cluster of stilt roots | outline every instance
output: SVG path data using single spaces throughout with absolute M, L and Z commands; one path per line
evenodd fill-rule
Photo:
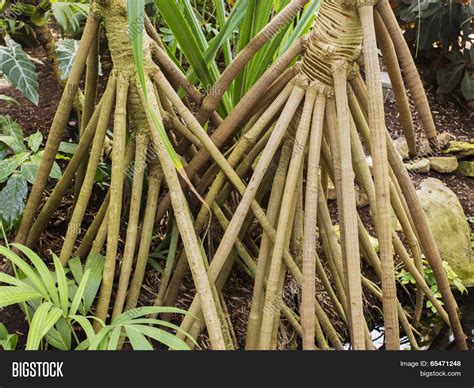
M 168 230 L 180 231 L 177 254 L 164 270 L 154 305 L 174 306 L 185 275 L 190 268 L 197 293 L 180 327 L 195 337 L 206 329 L 213 349 L 236 348 L 221 291 L 234 267 L 242 266 L 254 281 L 245 348 L 250 349 L 275 349 L 280 317 L 284 317 L 302 339 L 303 349 L 343 349 L 343 338 L 328 315 L 328 304 L 350 331 L 351 349 L 374 349 L 364 311 L 364 297 L 377 298 L 382 306 L 387 349 L 400 349 L 400 331 L 407 336 L 413 349 L 418 349 L 416 329 L 425 298 L 431 301 L 440 317 L 452 328 L 458 348 L 466 348 L 455 302 L 437 248 L 413 186 L 386 130 L 378 53 L 379 47 L 393 85 L 401 123 L 412 154 L 417 150 L 405 83 L 411 95 L 429 141 L 436 141 L 436 132 L 421 82 L 394 15 L 387 1 L 323 0 L 311 33 L 299 40 L 270 67 L 227 117 L 221 119 L 216 109 L 224 92 L 256 51 L 300 11 L 308 0 L 294 0 L 243 49 L 206 96 L 193 86 L 166 55 L 157 33 L 147 19 L 143 53 L 146 72 L 146 100 L 137 80 L 129 36 L 125 0 L 96 1 L 91 8 L 78 53 L 50 132 L 39 174 L 31 193 L 16 241 L 34 247 L 64 196 L 75 187 L 75 200 L 60 256 L 65 266 L 71 257 L 105 254 L 105 270 L 94 315 L 105 321 L 126 310 L 137 306 L 155 230 L 167 223 Z M 86 79 L 79 146 L 51 194 L 44 202 L 44 189 L 84 72 Z M 84 221 L 111 116 L 113 120 L 112 176 L 109 191 L 92 223 L 85 228 Z M 106 90 L 96 105 L 98 29 L 104 27 L 114 65 Z M 416 307 L 410 316 L 397 299 L 394 258 L 416 279 Z M 300 310 L 286 306 L 281 293 L 290 276 L 300 289 Z M 426 258 L 436 277 L 444 305 L 432 294 L 423 277 L 422 257 Z M 368 196 L 372 225 L 363 222 L 356 207 L 355 184 Z M 167 133 L 186 168 L 177 171 L 163 141 L 163 129 Z M 329 213 L 327 195 L 330 180 L 336 190 L 338 228 Z M 314 287 L 317 279 L 332 302 L 322 305 Z M 367 228 L 375 227 L 379 248 L 376 252 Z M 361 261 L 376 274 L 369 279 L 361 272 Z M 209 239 L 217 249 L 205 252 L 201 239 Z M 223 233 L 208 233 L 209 221 L 219 225 Z M 176 93 L 179 86 L 187 92 L 184 100 Z M 130 171 L 134 171 L 132 184 L 125 184 Z M 201 108 L 194 114 L 189 110 L 190 103 Z M 123 251 L 118 249 L 119 238 L 125 241 Z M 202 129 L 209 121 L 210 132 Z

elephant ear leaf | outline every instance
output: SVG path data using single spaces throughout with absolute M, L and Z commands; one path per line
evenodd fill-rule
M 21 46 L 9 37 L 6 37 L 6 46 L 0 47 L 0 72 L 2 72 L 5 78 L 15 86 L 19 90 L 23 93 L 23 95 L 36 105 L 38 105 L 39 100 L 38 91 L 38 79 L 35 66 L 28 56 L 23 50 Z
M 17 225 L 22 215 L 28 190 L 26 178 L 19 174 L 13 174 L 8 180 L 6 185 L 0 193 L 0 222 L 2 222 L 5 228 L 8 230 Z
M 60 39 L 57 45 L 57 53 L 59 64 L 61 71 L 61 79 L 66 80 L 70 73 L 74 59 L 78 49 L 79 45 L 79 41 L 72 39 Z

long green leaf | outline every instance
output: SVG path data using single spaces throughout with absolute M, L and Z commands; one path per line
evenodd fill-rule
M 125 329 L 127 337 L 130 339 L 131 345 L 134 350 L 154 350 L 153 347 L 146 338 L 138 329 L 133 326 L 126 326 Z
M 41 341 L 56 323 L 62 315 L 62 311 L 49 302 L 45 302 L 39 306 L 34 315 L 31 322 L 30 328 L 28 333 L 28 337 L 25 349 L 28 350 L 38 350 L 40 345 Z
M 140 307 L 128 310 L 118 316 L 113 320 L 112 325 L 121 325 L 125 324 L 130 323 L 135 319 L 141 317 L 154 314 L 161 314 L 165 313 L 172 314 L 176 313 L 179 314 L 188 314 L 185 310 L 179 308 L 173 307 L 151 306 L 144 307 Z
M 21 286 L 0 286 L 0 308 L 12 305 L 29 301 L 34 299 L 38 299 L 43 296 L 36 290 L 28 286 L 25 285 Z
M 90 270 L 87 270 L 84 274 L 81 283 L 80 283 L 73 300 L 70 307 L 69 314 L 71 315 L 75 315 L 79 307 L 83 297 L 84 293 L 90 274 Z
M 12 244 L 12 246 L 20 250 L 24 254 L 25 254 L 32 263 L 41 277 L 43 283 L 47 289 L 52 302 L 57 306 L 61 305 L 60 304 L 58 290 L 56 287 L 56 283 L 54 278 L 50 271 L 41 258 L 34 252 L 29 248 L 20 244 Z
M 60 260 L 54 253 L 53 258 L 56 276 L 60 303 L 62 309 L 65 316 L 68 312 L 68 304 L 69 300 L 68 295 L 68 289 L 67 280 L 64 269 Z
M 42 297 L 49 300 L 49 295 L 43 283 L 32 268 L 22 259 L 17 255 L 10 250 L 3 246 L 0 246 L 0 254 L 6 257 L 22 271 L 25 275 L 31 282 L 33 286 Z
M 173 33 L 188 61 L 205 85 L 209 86 L 213 84 L 215 80 L 212 77 L 202 53 L 202 48 L 199 44 L 197 38 L 189 24 L 184 17 L 175 0 L 154 0 L 157 6 L 166 23 Z M 129 0 L 129 3 L 136 1 L 134 0 Z
M 176 336 L 158 328 L 145 325 L 135 325 L 131 326 L 126 326 L 127 329 L 131 327 L 138 331 L 142 334 L 154 339 L 159 342 L 167 346 L 173 350 L 189 350 L 189 346 L 181 339 Z M 128 329 L 127 332 L 128 335 Z

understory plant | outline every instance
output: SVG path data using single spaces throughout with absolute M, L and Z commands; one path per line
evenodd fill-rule
M 74 39 L 79 37 L 89 9 L 89 3 L 83 0 L 67 1 L 24 0 L 20 1 L 12 0 L 5 0 L 0 3 L 0 42 L 4 43 L 0 47 L 0 76 L 4 77 L 34 104 L 38 105 L 39 101 L 38 88 L 38 78 L 36 66 L 42 62 L 28 55 L 22 47 L 22 42 L 34 41 L 44 49 L 47 59 L 51 62 L 55 76 L 59 82 L 63 81 L 67 78 L 70 65 L 74 57 L 77 46 Z M 48 25 L 49 21 L 54 21 L 66 39 L 61 40 L 58 46 Z
M 333 312 L 350 333 L 352 350 L 374 349 L 363 302 L 369 293 L 382 304 L 387 350 L 399 350 L 402 329 L 414 350 L 419 348 L 413 326 L 418 320 L 426 297 L 433 304 L 442 320 L 452 328 L 458 348 L 466 350 L 466 342 L 444 266 L 412 182 L 386 131 L 378 51 L 380 49 L 393 86 L 401 123 L 413 155 L 418 152 L 411 108 L 406 94 L 408 89 L 429 142 L 438 138 L 424 89 L 411 55 L 388 1 L 377 2 L 324 0 L 309 32 L 278 53 L 271 44 L 308 5 L 308 0 L 292 0 L 270 12 L 272 19 L 255 22 L 254 15 L 269 3 L 250 1 L 239 32 L 245 36 L 222 73 L 203 57 L 204 52 L 189 1 L 155 1 L 158 11 L 173 33 L 196 78 L 179 67 L 144 11 L 146 2 L 136 0 L 94 1 L 59 106 L 51 127 L 40 169 L 28 201 L 15 242 L 32 247 L 38 242 L 65 194 L 75 185 L 75 199 L 58 259 L 65 268 L 71 258 L 105 252 L 104 270 L 95 313 L 97 321 L 114 322 L 137 306 L 151 252 L 171 234 L 166 260 L 154 306 L 176 306 L 189 268 L 196 293 L 176 335 L 192 347 L 196 345 L 184 333 L 196 338 L 206 328 L 212 350 L 238 349 L 223 289 L 237 265 L 255 282 L 245 340 L 245 349 L 275 349 L 282 316 L 302 339 L 303 349 L 344 349 L 342 338 L 329 314 Z M 44 202 L 42 195 L 84 72 L 85 82 L 80 141 L 62 177 Z M 111 116 L 114 124 L 110 187 L 90 222 L 85 223 L 94 181 Z M 416 280 L 416 312 L 410 317 L 397 298 L 394 253 Z M 97 39 L 103 27 L 113 63 L 104 94 L 97 99 Z M 371 222 L 364 222 L 356 206 L 356 182 L 368 196 Z M 443 301 L 442 307 L 423 277 L 422 254 L 427 258 Z M 294 309 L 282 297 L 288 277 L 295 284 L 302 301 Z M 331 219 L 327 196 L 330 180 L 336 189 L 337 217 Z M 332 305 L 321 303 L 315 289 L 315 278 L 319 278 Z M 259 73 L 256 60 L 268 47 L 272 54 Z M 375 279 L 369 280 L 361 270 L 362 261 L 374 271 Z M 380 252 L 375 251 L 369 231 L 374 224 Z M 225 50 L 228 32 L 219 37 L 219 50 Z M 401 235 L 392 228 L 394 215 L 402 227 Z M 169 322 L 172 314 L 165 313 L 161 318 Z M 100 333 L 100 323 L 93 326 Z
M 438 86 L 437 92 L 440 97 L 445 98 L 450 95 L 459 96 L 468 102 L 474 101 L 474 57 L 472 28 L 473 28 L 474 7 L 472 2 L 457 2 L 440 0 L 432 1 L 424 0 L 420 1 L 404 0 L 396 10 L 398 16 L 406 31 L 405 35 L 410 43 L 417 58 L 428 60 L 430 64 L 429 68 L 430 74 Z
M 58 257 L 53 254 L 54 269 L 53 273 L 38 255 L 25 246 L 12 245 L 27 257 L 31 265 L 5 246 L 0 246 L 0 255 L 9 259 L 15 267 L 15 277 L 0 272 L 0 282 L 7 285 L 0 287 L 0 309 L 16 303 L 22 307 L 28 319 L 29 329 L 27 336 L 26 350 L 46 349 L 50 347 L 60 350 L 115 350 L 127 340 L 134 350 L 153 350 L 152 340 L 176 350 L 188 350 L 188 346 L 184 341 L 159 327 L 163 327 L 180 331 L 178 327 L 163 320 L 147 318 L 149 314 L 168 313 L 186 313 L 178 308 L 152 307 L 142 307 L 129 310 L 118 316 L 107 326 L 92 315 L 91 308 L 101 282 L 104 262 L 103 257 L 97 254 L 89 256 L 84 267 L 77 258 L 69 261 L 69 269 L 64 269 Z M 7 334 L 3 325 L 0 329 L 0 343 L 5 350 L 13 350 L 18 338 Z M 92 325 L 93 320 L 100 323 L 100 329 L 95 332 Z
M 6 231 L 18 226 L 24 209 L 28 190 L 28 183 L 34 184 L 44 152 L 40 148 L 43 140 L 43 136 L 39 131 L 27 137 L 24 137 L 23 130 L 19 124 L 14 121 L 11 117 L 1 115 L 0 120 L 0 221 Z M 61 170 L 56 161 L 53 165 L 50 175 L 51 179 L 59 179 L 61 176 Z

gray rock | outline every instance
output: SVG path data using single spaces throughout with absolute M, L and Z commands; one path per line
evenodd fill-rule
M 407 160 L 409 157 L 409 150 L 406 139 L 404 137 L 400 137 L 394 140 L 393 139 L 393 144 L 395 147 L 398 153 L 401 157 L 403 160 Z
M 458 161 L 456 157 L 433 157 L 429 159 L 430 161 L 430 168 L 435 171 L 441 173 L 452 173 L 457 170 L 458 166 Z
M 443 260 L 447 261 L 455 272 L 463 281 L 466 287 L 474 286 L 474 257 L 470 239 L 470 228 L 460 203 L 456 195 L 439 180 L 434 178 L 428 178 L 422 182 L 417 194 L 426 215 L 434 237 Z
M 406 163 L 405 166 L 409 172 L 424 174 L 428 173 L 430 170 L 430 160 L 425 158 L 423 158 L 414 161 L 410 163 Z

